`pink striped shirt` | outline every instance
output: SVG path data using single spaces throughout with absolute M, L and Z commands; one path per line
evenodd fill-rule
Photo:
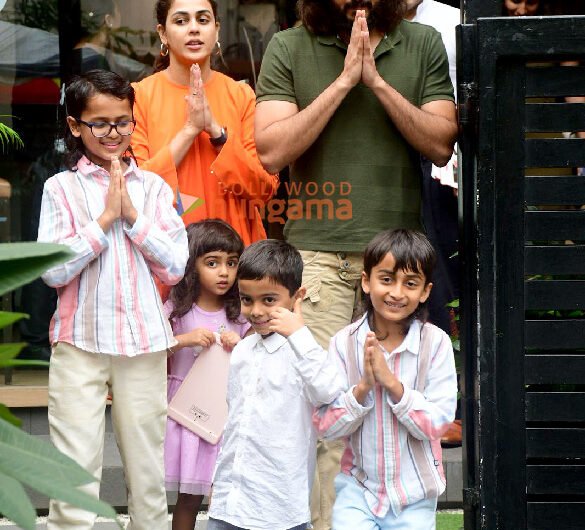
M 364 406 L 359 404 L 353 394 L 353 388 L 363 373 L 363 357 L 365 337 L 370 330 L 366 317 L 336 333 L 331 342 L 330 353 L 337 358 L 339 371 L 345 382 L 345 391 L 332 403 L 317 410 L 313 418 L 320 435 L 326 439 L 346 437 L 346 448 L 342 460 L 342 472 L 354 477 L 363 487 L 366 502 L 375 516 L 384 517 L 390 508 L 397 516 L 405 506 L 427 498 L 436 498 L 445 490 L 440 437 L 454 418 L 457 396 L 456 374 L 452 347 L 449 337 L 440 329 L 430 324 L 424 326 L 430 348 L 424 355 L 420 353 L 422 323 L 414 320 L 402 344 L 391 353 L 384 351 L 388 366 L 404 385 L 404 396 L 396 404 L 379 384 L 371 391 Z M 352 346 L 353 354 L 350 358 L 349 341 L 353 341 Z M 419 373 L 424 380 L 419 381 Z
M 165 284 L 173 285 L 182 278 L 188 256 L 187 238 L 183 223 L 173 207 L 173 192 L 157 174 L 140 170 L 132 160 L 125 173 L 126 185 L 138 217 L 133 226 L 118 218 L 105 234 L 96 220 L 104 211 L 109 179 L 107 172 L 84 157 L 79 161 L 77 171 L 65 171 L 48 179 L 44 188 L 39 226 L 38 241 L 66 244 L 76 253 L 72 259 L 47 271 L 43 276 L 44 281 L 58 291 L 58 305 L 50 326 L 51 343 L 64 341 L 86 351 L 129 356 L 163 350 L 176 343 L 164 313 L 153 275 Z

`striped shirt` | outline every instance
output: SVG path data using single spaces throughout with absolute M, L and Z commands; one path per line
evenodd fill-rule
M 348 326 L 335 335 L 331 341 L 330 352 L 337 358 L 339 371 L 345 382 L 345 390 L 332 404 L 320 408 L 314 415 L 314 422 L 321 436 L 327 439 L 346 437 L 346 448 L 342 459 L 341 472 L 354 477 L 363 487 L 366 501 L 374 516 L 384 517 L 390 509 L 397 516 L 403 507 L 424 499 L 438 497 L 445 489 L 440 438 L 454 418 L 457 396 L 456 374 L 452 347 L 449 337 L 440 329 L 430 324 L 422 325 L 420 321 L 414 320 L 402 344 L 391 353 L 383 351 L 388 365 L 404 386 L 404 395 L 398 403 L 394 403 L 388 393 L 379 384 L 370 392 L 363 407 L 353 396 L 353 389 L 363 374 L 363 354 L 366 335 L 370 330 L 367 319 L 363 317 L 360 321 Z
M 122 219 L 116 220 L 105 234 L 97 221 L 105 208 L 105 199 L 109 184 L 109 173 L 84 157 L 79 161 L 77 171 L 64 171 L 47 180 L 43 192 L 38 241 L 66 244 L 76 254 L 72 259 L 47 271 L 43 276 L 44 281 L 58 291 L 58 305 L 50 326 L 51 343 L 66 342 L 86 351 L 129 356 L 164 350 L 176 343 L 164 313 L 153 275 L 165 284 L 175 284 L 182 278 L 188 256 L 187 238 L 183 222 L 172 206 L 173 192 L 157 174 L 140 170 L 132 160 L 124 175 L 131 200 L 139 215 L 133 226 Z

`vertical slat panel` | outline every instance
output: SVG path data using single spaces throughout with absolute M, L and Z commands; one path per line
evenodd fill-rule
M 481 525 L 476 528 L 496 528 L 497 522 L 498 498 L 496 493 L 498 482 L 498 455 L 495 436 L 497 417 L 495 389 L 499 386 L 496 375 L 495 313 L 492 293 L 496 290 L 493 284 L 494 270 L 493 248 L 495 215 L 494 208 L 494 190 L 496 122 L 495 88 L 496 68 L 496 58 L 492 52 L 493 44 L 482 29 L 482 25 L 478 21 L 478 106 L 481 110 L 477 130 L 478 137 L 476 178 L 477 182 L 477 195 L 474 199 L 474 210 L 476 217 L 477 232 L 478 274 L 478 294 L 474 295 L 478 302 L 478 341 L 472 362 L 477 358 L 479 362 L 479 371 L 477 378 L 479 390 L 478 409 L 478 448 L 476 457 L 479 462 L 479 475 L 476 487 L 479 497 L 479 506 Z M 478 199 L 483 207 L 477 209 Z
M 518 111 L 519 101 L 525 90 L 525 66 L 523 62 L 499 61 L 496 82 L 496 98 L 498 102 L 496 136 L 497 140 L 495 186 L 495 233 L 496 277 L 495 292 L 507 294 L 503 297 L 496 297 L 495 303 L 496 357 L 495 361 L 497 387 L 494 397 L 498 413 L 496 432 L 497 453 L 499 462 L 498 477 L 498 504 L 506 512 L 506 520 L 501 529 L 516 530 L 526 525 L 526 511 L 518 508 L 526 504 L 526 469 L 517 462 L 525 460 L 524 385 L 524 336 L 518 332 L 524 322 L 524 201 L 523 197 L 524 181 L 524 132 L 523 113 Z
M 477 38 L 476 28 L 473 24 L 457 27 L 457 42 L 458 112 L 461 128 L 459 146 L 463 156 L 461 162 L 461 179 L 458 198 L 460 211 L 459 222 L 460 246 L 459 250 L 461 267 L 460 333 L 462 366 L 460 377 L 461 398 L 460 402 L 463 424 L 463 489 L 474 491 L 479 485 L 479 463 L 476 459 L 478 439 L 477 408 L 477 365 L 476 354 L 478 341 L 477 330 L 477 317 L 478 309 L 476 304 L 477 282 L 477 227 L 475 215 L 477 188 L 475 171 L 476 163 L 476 93 L 474 89 L 476 76 Z M 481 525 L 479 507 L 471 503 L 464 503 L 464 523 L 467 530 L 479 529 Z
M 482 507 L 482 527 L 515 530 L 526 528 L 526 489 L 525 448 L 523 351 L 524 343 L 522 330 L 524 318 L 524 207 L 523 198 L 524 176 L 524 148 L 523 109 L 525 86 L 525 66 L 522 60 L 496 58 L 493 51 L 502 45 L 499 27 L 488 20 L 479 19 L 478 24 L 480 68 L 479 73 L 480 112 L 478 169 L 479 275 L 480 337 L 480 430 L 482 437 L 478 456 L 482 462 L 482 477 L 480 487 L 480 503 Z

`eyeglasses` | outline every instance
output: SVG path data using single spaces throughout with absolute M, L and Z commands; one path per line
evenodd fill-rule
M 92 133 L 96 138 L 102 138 L 108 136 L 111 132 L 114 128 L 120 136 L 127 136 L 133 133 L 135 126 L 135 120 L 125 121 L 121 121 L 116 123 L 100 122 L 87 122 L 83 120 L 75 118 L 76 121 L 88 127 Z

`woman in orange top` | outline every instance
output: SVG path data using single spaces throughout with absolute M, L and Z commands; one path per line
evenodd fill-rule
M 258 159 L 254 141 L 255 96 L 250 87 L 211 69 L 210 60 L 213 51 L 218 47 L 219 24 L 217 20 L 217 9 L 215 0 L 159 0 L 156 5 L 157 28 L 161 41 L 161 56 L 156 67 L 157 73 L 134 85 L 136 92 L 135 112 L 136 126 L 132 139 L 132 148 L 140 166 L 162 176 L 175 192 L 178 206 L 187 210 L 195 197 L 203 203 L 183 216 L 185 224 L 207 218 L 221 218 L 230 224 L 239 234 L 246 245 L 266 236 L 259 211 L 275 192 L 278 186 L 278 177 L 265 172 Z

